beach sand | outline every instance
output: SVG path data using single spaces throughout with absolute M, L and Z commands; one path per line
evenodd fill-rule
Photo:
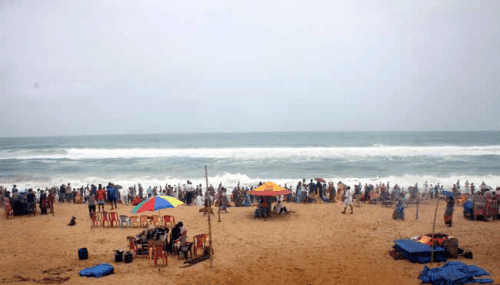
M 299 284 L 420 284 L 418 277 L 425 265 L 402 260 L 394 260 L 387 254 L 392 248 L 394 239 L 411 237 L 431 232 L 436 200 L 419 207 L 419 220 L 415 221 L 415 207 L 405 208 L 405 221 L 392 221 L 392 208 L 385 208 L 379 205 L 362 205 L 354 208 L 354 214 L 341 214 L 342 207 L 337 204 L 305 204 L 283 203 L 296 213 L 265 220 L 257 220 L 252 217 L 255 207 L 229 208 L 229 213 L 221 213 L 221 222 L 217 221 L 217 212 L 212 219 L 213 246 L 215 253 L 211 270 L 209 260 L 187 268 L 179 268 L 184 263 L 169 254 L 169 264 L 165 267 L 162 260 L 155 269 L 152 259 L 138 258 L 128 264 L 114 262 L 115 249 L 128 250 L 127 236 L 140 233 L 140 228 L 121 229 L 117 228 L 92 228 L 87 206 L 83 204 L 55 204 L 56 216 L 16 217 L 6 220 L 4 211 L 0 209 L 0 284 L 30 284 L 35 282 L 21 282 L 16 276 L 37 280 L 53 277 L 71 277 L 64 284 L 151 284 Z M 473 250 L 474 259 L 457 259 L 465 263 L 477 265 L 489 271 L 494 282 L 500 282 L 500 221 L 487 222 L 468 221 L 463 218 L 461 206 L 455 206 L 454 227 L 446 228 L 443 221 L 445 203 L 441 201 L 437 215 L 436 232 L 443 232 L 458 238 L 460 246 Z M 208 233 L 207 217 L 198 212 L 198 207 L 182 206 L 178 208 L 161 210 L 161 215 L 170 214 L 186 225 L 190 241 L 195 234 Z M 99 279 L 80 277 L 78 273 L 83 268 L 107 262 L 114 266 L 116 273 Z M 78 248 L 88 247 L 89 259 L 81 262 L 78 258 Z M 132 206 L 119 205 L 117 213 L 131 215 Z M 77 226 L 67 226 L 72 216 L 76 217 Z M 434 262 L 434 267 L 443 265 Z

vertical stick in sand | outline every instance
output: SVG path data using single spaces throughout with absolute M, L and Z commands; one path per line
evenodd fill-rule
M 211 213 L 211 206 L 209 207 L 208 208 L 209 202 L 205 201 L 205 212 L 206 212 L 208 217 L 209 233 L 209 249 L 210 267 L 211 269 L 213 265 L 212 256 L 212 242 L 211 223 L 210 215 Z M 207 167 L 205 164 L 206 180 L 206 190 L 208 193 L 208 180 Z M 208 199 L 207 192 L 205 200 L 207 200 Z
M 431 265 L 433 264 L 433 260 L 434 244 L 434 236 L 435 228 L 436 218 L 439 202 L 439 196 L 437 201 L 436 206 L 434 218 L 432 234 L 432 238 L 431 253 Z
M 416 220 L 418 220 L 418 211 L 419 201 L 417 198 L 417 202 L 415 203 L 417 203 L 416 208 Z

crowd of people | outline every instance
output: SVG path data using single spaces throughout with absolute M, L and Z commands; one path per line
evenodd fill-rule
M 221 183 L 216 190 L 211 184 L 204 193 L 202 184 L 194 186 L 189 179 L 186 184 L 170 185 L 149 187 L 145 190 L 140 183 L 131 187 L 122 195 L 121 186 L 109 182 L 107 186 L 93 184 L 76 188 L 72 188 L 70 183 L 56 187 L 35 190 L 31 189 L 22 193 L 14 186 L 11 192 L 0 186 L 0 206 L 3 206 L 5 197 L 10 199 L 15 215 L 27 214 L 33 211 L 34 205 L 38 203 L 43 214 L 47 213 L 47 209 L 52 209 L 56 196 L 59 203 L 69 202 L 88 203 L 90 216 L 95 211 L 104 211 L 104 205 L 109 204 L 112 210 L 117 208 L 119 200 L 125 204 L 131 203 L 135 205 L 153 196 L 162 195 L 173 196 L 188 205 L 202 206 L 206 203 L 214 203 L 225 212 L 232 201 L 236 207 L 250 206 L 256 203 L 260 206 L 255 216 L 267 216 L 271 211 L 271 203 L 281 200 L 298 203 L 324 203 L 340 201 L 344 202 L 344 212 L 349 206 L 353 214 L 352 201 L 373 203 L 382 202 L 392 202 L 396 204 L 395 218 L 404 219 L 404 204 L 416 200 L 434 199 L 443 195 L 444 187 L 438 183 L 433 186 L 426 181 L 423 185 L 423 191 L 419 190 L 418 183 L 405 189 L 396 184 L 391 187 L 390 182 L 373 185 L 366 183 L 364 186 L 360 183 L 353 185 L 353 190 L 340 180 L 336 185 L 332 182 L 327 182 L 322 179 L 310 180 L 303 179 L 297 183 L 295 190 L 288 184 L 283 187 L 292 193 L 279 199 L 275 197 L 258 197 L 249 193 L 254 187 L 241 187 L 239 182 L 230 193 Z M 451 192 L 458 193 L 466 192 L 471 194 L 484 192 L 491 188 L 482 182 L 477 193 L 474 183 L 464 182 L 464 189 L 458 180 L 451 188 Z M 280 202 L 278 211 L 283 212 L 283 207 Z M 262 185 L 261 181 L 255 188 Z

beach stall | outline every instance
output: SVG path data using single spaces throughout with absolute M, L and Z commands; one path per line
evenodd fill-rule
M 476 220 L 480 219 L 485 220 L 494 220 L 500 218 L 500 209 L 499 205 L 500 195 L 500 191 L 492 192 L 493 191 L 488 191 L 483 194 L 485 195 L 476 194 L 469 198 L 468 201 L 463 204 L 463 213 L 465 217 L 471 220 Z
M 267 217 L 271 215 L 271 209 L 272 197 L 276 196 L 285 195 L 291 194 L 291 192 L 280 186 L 272 182 L 267 182 L 253 190 L 248 192 L 250 194 L 256 196 L 261 196 L 261 200 L 258 205 L 258 209 L 255 210 L 254 217 Z

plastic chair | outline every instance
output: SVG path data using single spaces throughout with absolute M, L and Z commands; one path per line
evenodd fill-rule
M 132 216 L 128 219 L 130 219 L 130 224 L 132 228 L 135 225 L 133 224 L 138 224 L 140 227 L 140 221 L 138 216 Z
M 200 234 L 193 237 L 194 254 L 194 258 L 195 257 L 199 256 L 197 254 L 198 249 L 202 249 L 201 250 L 202 255 L 204 250 L 208 245 L 207 246 L 208 240 L 208 235 L 206 234 Z
M 91 220 L 92 218 L 92 226 L 99 226 L 99 222 L 100 222 L 96 212 L 93 212 L 92 215 Z
M 156 215 L 152 216 L 152 221 L 156 228 L 157 222 L 159 227 L 160 226 L 162 225 L 161 222 L 161 217 L 159 215 Z
M 174 242 L 177 246 L 178 250 L 177 252 L 179 261 L 181 258 L 181 253 L 184 253 L 185 257 L 187 257 L 189 253 L 192 259 L 193 255 L 192 250 L 193 243 L 187 242 L 186 241 L 186 237 L 184 236 L 182 236 Z M 187 250 L 183 250 L 184 247 Z
M 129 250 L 134 252 L 134 257 L 137 257 L 138 248 L 136 238 L 132 237 L 133 236 L 128 236 L 127 239 L 129 242 Z
M 142 215 L 144 216 L 140 216 L 140 221 L 141 227 L 147 227 L 149 224 L 149 220 L 148 216 Z
M 108 218 L 108 213 L 105 211 L 103 211 L 102 214 L 101 218 L 103 219 L 101 220 L 104 227 L 106 221 L 107 223 L 108 221 L 108 228 L 110 224 L 110 220 Z
M 168 215 L 164 215 L 163 218 L 164 227 L 165 226 L 167 226 L 167 223 L 170 223 L 172 228 L 173 227 L 175 226 L 175 218 L 172 216 Z
M 119 216 L 120 222 L 120 228 L 124 228 L 123 227 L 124 222 L 127 226 L 127 227 L 131 227 L 131 221 L 129 217 L 125 215 L 121 215 Z
M 158 242 L 157 242 L 153 244 L 154 248 L 154 263 L 155 267 L 157 264 L 157 260 L 160 258 L 164 260 L 165 261 L 165 265 L 168 265 L 168 259 L 167 254 L 164 250 L 164 248 L 162 244 Z
M 117 213 L 115 212 L 110 212 L 109 215 L 109 222 L 112 228 L 114 225 L 118 226 L 118 222 L 119 222 Z
M 148 243 L 148 253 L 149 259 L 153 259 L 154 255 L 155 248 L 154 247 L 154 242 L 153 240 L 149 240 Z

